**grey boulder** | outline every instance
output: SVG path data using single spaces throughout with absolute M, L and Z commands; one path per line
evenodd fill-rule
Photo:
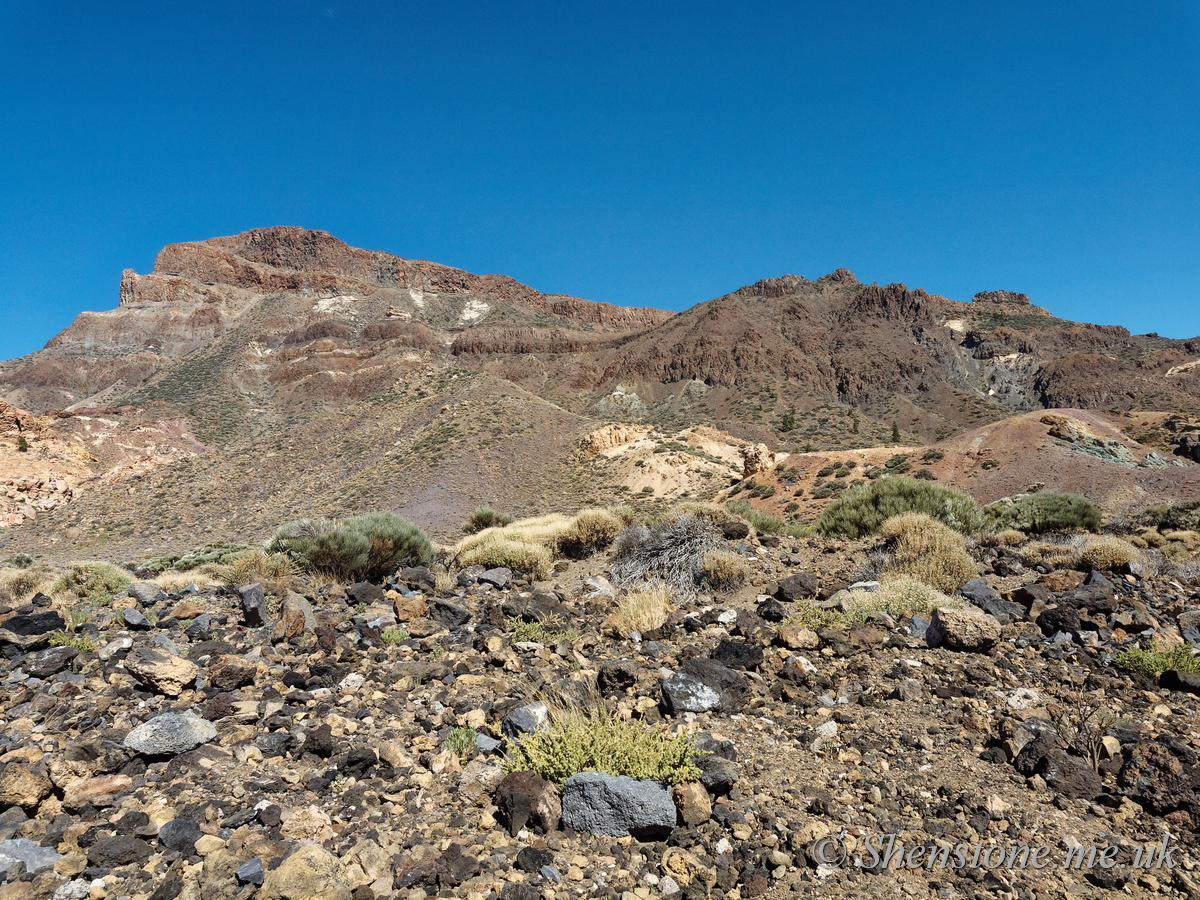
M 193 749 L 216 738 L 217 730 L 213 723 L 201 718 L 191 711 L 164 713 L 136 727 L 129 732 L 124 741 L 124 747 L 138 753 L 151 756 L 176 755 Z
M 562 795 L 562 822 L 565 827 L 581 832 L 619 837 L 631 835 L 639 840 L 661 840 L 668 835 L 676 823 L 677 811 L 668 788 L 660 782 L 592 772 L 584 772 L 571 776 L 565 783 Z

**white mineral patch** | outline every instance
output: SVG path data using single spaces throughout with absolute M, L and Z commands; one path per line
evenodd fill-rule
M 344 308 L 356 302 L 360 299 L 353 295 L 343 295 L 329 298 L 321 298 L 314 302 L 313 310 L 320 312 L 332 311 L 339 308 Z
M 460 316 L 460 321 L 464 323 L 472 322 L 481 318 L 491 309 L 487 303 L 480 300 L 469 300 L 465 306 Z
M 411 287 L 408 291 L 408 295 L 411 301 L 419 308 L 424 308 L 424 295 L 423 291 Z

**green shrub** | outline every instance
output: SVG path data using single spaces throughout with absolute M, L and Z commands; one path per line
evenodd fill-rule
M 898 454 L 891 457 L 885 462 L 884 467 L 889 470 L 896 471 L 904 471 L 908 466 L 909 458 L 909 454 Z
M 890 543 L 893 556 L 892 571 L 917 579 L 949 594 L 977 574 L 975 563 L 965 550 L 961 534 L 926 514 L 909 512 L 890 518 L 883 523 L 880 529 L 881 536 Z
M 987 506 L 984 510 L 992 530 L 1015 529 L 1030 534 L 1040 534 L 1051 531 L 1083 530 L 1096 531 L 1101 523 L 1101 511 L 1084 497 L 1075 494 L 1046 492 L 1039 492 L 1015 498 L 1002 500 Z
M 815 475 L 819 478 L 825 478 L 831 476 L 839 469 L 841 465 L 838 461 L 834 461 L 821 468 Z
M 429 565 L 434 559 L 432 543 L 423 531 L 408 521 L 389 512 L 374 512 L 340 521 L 306 519 L 286 524 L 277 533 L 267 548 L 269 552 L 285 553 L 309 570 L 328 574 L 340 579 L 383 581 L 398 565 Z
M 875 591 L 856 591 L 842 609 L 821 607 L 808 600 L 799 600 L 789 606 L 788 622 L 802 625 L 816 631 L 826 627 L 847 628 L 856 623 L 865 621 L 875 612 L 883 612 L 898 621 L 913 615 L 930 616 L 936 608 L 946 606 L 960 608 L 965 605 L 961 600 L 948 596 L 922 580 L 907 576 L 890 574 L 884 578 L 879 589 Z
M 870 483 L 852 487 L 828 505 L 814 526 L 814 530 L 825 536 L 837 535 L 856 538 L 877 532 L 887 518 L 906 512 L 922 512 L 959 532 L 968 533 L 980 530 L 983 524 L 983 517 L 976 501 L 968 495 L 952 488 L 903 476 L 890 476 Z
M 474 750 L 476 745 L 477 731 L 474 727 L 467 728 L 455 727 L 446 739 L 446 747 L 462 759 L 466 757 Z
M 9 564 L 16 569 L 26 569 L 33 565 L 33 557 L 26 553 L 18 553 L 10 559 Z
M 128 589 L 134 580 L 127 572 L 111 564 L 103 562 L 74 563 L 58 579 L 54 584 L 52 590 L 56 592 L 65 590 L 70 591 L 78 597 L 95 605 L 109 605 L 116 595 Z
M 1144 510 L 1136 517 L 1140 524 L 1163 531 L 1200 531 L 1200 500 L 1150 507 Z
M 502 527 L 512 523 L 514 519 L 513 515 L 497 513 L 491 506 L 484 505 L 476 508 L 462 528 L 464 534 L 473 534 L 490 527 Z
M 1200 661 L 1193 654 L 1190 645 L 1186 644 L 1169 650 L 1151 650 L 1131 649 L 1116 656 L 1113 661 L 1116 666 L 1126 671 L 1144 675 L 1150 675 L 1172 670 L 1191 673 L 1200 673 Z
M 17 441 L 17 452 L 28 452 L 29 446 L 26 437 L 23 435 L 19 435 Z
M 694 761 L 695 751 L 692 736 L 684 734 L 670 736 L 664 729 L 641 722 L 619 720 L 606 710 L 598 706 L 590 711 L 552 707 L 548 726 L 534 733 L 522 736 L 519 741 L 506 740 L 507 757 L 503 767 L 508 772 L 531 771 L 561 788 L 571 776 L 581 772 L 592 771 L 618 776 L 655 780 L 669 785 L 694 780 L 701 774 Z
M 410 635 L 405 629 L 395 626 L 389 626 L 382 631 L 381 638 L 385 644 L 398 644 L 409 639 Z
M 925 462 L 934 462 L 939 461 L 944 458 L 945 455 L 943 451 L 936 449 L 927 449 L 922 455 L 921 460 Z
M 936 477 L 930 469 L 924 467 L 915 472 L 913 477 L 922 480 L 929 481 L 933 481 L 937 480 Z
M 506 622 L 515 642 L 529 642 L 554 645 L 561 643 L 573 643 L 581 638 L 580 633 L 572 629 L 554 630 L 539 622 L 527 622 L 517 617 L 507 617 Z

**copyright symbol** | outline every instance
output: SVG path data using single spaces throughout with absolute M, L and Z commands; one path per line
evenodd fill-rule
M 847 852 L 844 831 L 836 834 L 830 834 L 816 840 L 812 846 L 812 857 L 819 867 L 840 868 L 845 862 L 847 858 Z

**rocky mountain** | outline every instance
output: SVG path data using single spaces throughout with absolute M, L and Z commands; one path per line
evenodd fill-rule
M 1150 410 L 1187 424 L 1200 410 L 1200 339 L 1181 341 L 1057 319 L 1022 294 L 992 290 L 962 303 L 899 284 L 863 285 L 845 268 L 813 281 L 791 275 L 765 280 L 676 314 L 544 294 L 502 275 L 479 276 L 431 262 L 351 247 L 324 232 L 280 227 L 165 247 L 150 274 L 122 273 L 117 309 L 83 314 L 39 352 L 0 364 L 0 396 L 35 415 L 49 413 L 53 435 L 101 461 L 99 429 L 162 435 L 177 459 L 149 454 L 135 481 L 90 462 L 88 496 L 68 513 L 44 514 L 22 541 L 43 543 L 67 534 L 134 545 L 221 527 L 256 540 L 286 517 L 344 513 L 382 500 L 437 532 L 452 531 L 476 503 L 495 502 L 519 511 L 607 500 L 614 490 L 651 491 L 644 499 L 710 494 L 720 486 L 714 470 L 685 480 L 689 459 L 719 458 L 749 441 L 792 455 L 893 444 L 893 427 L 906 445 L 945 441 L 1021 413 L 1060 407 L 1121 413 Z M 612 420 L 646 428 L 656 449 L 687 444 L 686 430 L 712 426 L 724 435 L 717 457 L 693 444 L 688 452 L 620 460 L 582 453 L 580 440 Z M 1133 429 L 1169 462 L 1195 459 L 1196 430 L 1151 424 Z M 1030 454 L 1005 464 L 1003 484 L 1040 481 Z M 675 469 L 647 478 L 646 461 L 671 458 Z M 1110 460 L 1118 486 L 1133 476 L 1128 461 Z M 1176 481 L 1159 490 L 1135 489 L 1130 496 L 1168 496 Z M 1002 481 L 991 472 L 975 485 Z

